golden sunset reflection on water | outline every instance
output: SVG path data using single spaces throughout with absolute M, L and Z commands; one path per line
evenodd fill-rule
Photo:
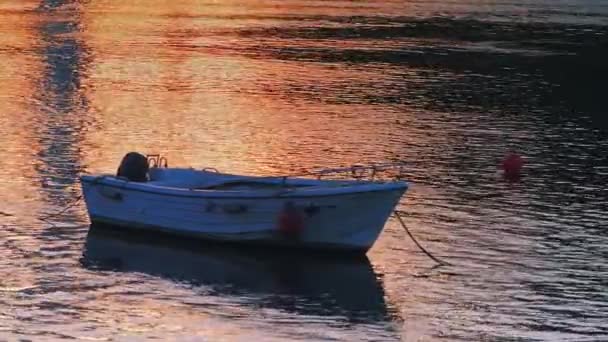
M 0 4 L 0 240 L 0 339 L 201 340 L 423 340 L 456 341 L 497 340 L 507 336 L 524 340 L 589 340 L 606 333 L 602 282 L 608 275 L 601 257 L 606 245 L 600 228 L 606 220 L 605 152 L 608 140 L 559 76 L 594 74 L 592 56 L 601 56 L 608 10 L 590 3 L 503 1 L 452 2 L 346 1 L 134 1 L 4 0 Z M 79 175 L 90 173 L 114 173 L 123 155 L 130 151 L 164 154 L 172 166 L 213 167 L 225 172 L 277 175 L 370 162 L 405 161 L 411 187 L 399 208 L 406 211 L 408 226 L 424 246 L 453 265 L 437 268 L 413 244 L 392 218 L 365 261 L 285 261 L 280 257 L 260 258 L 208 248 L 91 234 L 85 208 L 74 200 L 80 195 Z M 526 177 L 519 183 L 503 182 L 496 170 L 501 159 L 510 148 L 520 149 L 526 160 Z
M 20 200 L 9 204 L 9 208 L 24 200 L 28 205 L 40 205 L 36 202 L 37 192 L 37 185 L 32 181 L 35 177 L 36 151 L 38 147 L 36 137 L 38 125 L 42 115 L 35 110 L 35 100 L 32 95 L 36 92 L 37 84 L 36 75 L 42 70 L 42 59 L 33 52 L 40 45 L 36 32 L 38 21 L 35 15 L 27 11 L 9 11 L 0 15 L 0 43 L 3 47 L 0 51 L 0 98 L 2 102 L 2 115 L 0 115 L 0 146 L 2 146 L 2 162 L 3 166 L 0 170 L 0 181 L 4 193 L 16 197 Z
M 210 167 L 237 172 L 264 172 L 283 173 L 327 165 L 325 157 L 329 153 L 358 147 L 344 146 L 350 142 L 372 139 L 385 131 L 386 127 L 363 127 L 357 123 L 345 124 L 342 115 L 345 106 L 336 106 L 335 113 L 325 113 L 332 106 L 325 106 L 322 113 L 312 100 L 289 99 L 291 85 L 312 77 L 321 80 L 356 78 L 353 72 L 338 67 L 309 64 L 304 66 L 286 62 L 247 58 L 224 48 L 225 40 L 240 39 L 233 35 L 216 35 L 216 30 L 230 25 L 231 20 L 210 20 L 184 15 L 181 8 L 185 5 L 178 3 L 155 11 L 155 15 L 170 22 L 161 26 L 141 21 L 128 28 L 140 38 L 136 41 L 125 40 L 120 30 L 107 30 L 122 27 L 133 9 L 131 4 L 113 9 L 112 13 L 93 10 L 83 17 L 87 46 L 95 62 L 85 82 L 92 109 L 96 111 L 97 125 L 104 128 L 91 133 L 87 143 L 96 147 L 86 160 L 92 170 L 112 169 L 125 151 L 135 150 L 168 154 L 172 165 Z M 356 105 L 346 111 L 354 113 L 370 111 L 366 106 Z M 356 156 L 338 162 L 343 166 L 362 161 Z M 302 135 L 310 137 L 313 144 L 300 145 Z M 200 15 L 211 16 L 217 7 L 211 6 Z

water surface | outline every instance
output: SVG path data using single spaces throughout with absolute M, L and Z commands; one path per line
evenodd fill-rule
M 608 3 L 600 0 L 560 1 L 223 1 L 56 1 L 5 0 L 0 5 L 0 138 L 3 165 L 0 169 L 0 338 L 46 340 L 66 339 L 127 340 L 155 338 L 166 340 L 275 340 L 600 341 L 608 339 L 608 214 L 607 105 L 604 80 L 608 79 Z M 407 224 L 426 247 L 453 265 L 437 268 L 413 244 L 392 219 L 374 248 L 361 260 L 327 260 L 316 257 L 277 256 L 185 243 L 90 231 L 83 204 L 75 205 L 59 216 L 41 220 L 71 204 L 81 194 L 77 178 L 81 173 L 114 171 L 122 155 L 130 150 L 164 153 L 172 164 L 259 174 L 287 174 L 318 168 L 391 160 L 407 161 L 412 188 L 399 206 L 408 213 Z M 495 168 L 509 149 L 519 150 L 526 159 L 525 178 L 515 184 L 502 181 Z

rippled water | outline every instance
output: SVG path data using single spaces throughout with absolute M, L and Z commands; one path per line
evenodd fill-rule
M 154 338 L 166 340 L 230 340 L 597 341 L 608 340 L 608 156 L 605 81 L 608 77 L 608 3 L 602 0 L 368 1 L 54 1 L 5 0 L 0 3 L 0 140 L 2 164 L 0 171 L 0 339 L 54 340 L 59 339 L 128 340 Z M 364 260 L 331 260 L 310 256 L 276 256 L 188 242 L 90 231 L 84 206 L 75 205 L 59 216 L 43 219 L 69 205 L 81 193 L 76 176 L 88 172 L 112 172 L 125 151 L 166 153 L 172 165 L 211 166 L 231 172 L 278 174 L 371 161 L 406 160 L 412 187 L 399 207 L 408 213 L 407 223 L 425 246 L 453 265 L 436 268 L 410 241 L 395 221 L 389 221 L 379 241 Z M 518 183 L 503 183 L 495 168 L 509 149 L 519 150 L 526 158 L 525 177 Z

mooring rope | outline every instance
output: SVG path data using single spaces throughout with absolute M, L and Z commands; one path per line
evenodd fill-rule
M 78 197 L 65 207 L 56 213 L 48 214 L 40 218 L 38 218 L 42 221 L 46 221 L 52 218 L 59 216 L 63 214 L 75 206 L 82 200 L 83 196 L 83 195 L 78 196 Z
M 421 245 L 409 230 L 401 216 L 401 212 L 397 210 L 394 211 L 394 216 L 396 216 L 399 221 L 404 229 L 412 240 L 420 250 L 433 260 L 440 265 L 452 265 L 438 258 L 434 256 L 423 247 Z
M 83 198 L 84 194 L 81 194 L 72 201 L 65 207 L 57 212 L 50 214 L 48 214 L 38 219 L 42 220 L 40 221 L 45 221 L 45 222 L 52 218 L 54 218 L 63 214 L 75 206 L 80 203 L 80 202 Z M 93 179 L 92 184 L 97 185 L 100 181 L 106 177 L 108 177 L 105 175 L 101 175 L 103 176 L 98 176 Z
M 65 207 L 59 211 L 55 213 L 50 214 L 43 216 L 40 220 L 45 222 L 51 218 L 53 218 L 59 216 L 63 214 L 75 206 L 80 203 L 80 202 L 83 198 L 84 194 L 81 194 Z M 107 175 L 102 175 L 94 178 L 92 182 L 93 185 L 97 185 L 101 182 L 100 181 L 107 177 Z
M 49 219 L 59 216 L 63 214 L 75 206 L 83 199 L 83 195 L 80 195 L 75 199 L 68 204 L 68 205 L 57 212 L 45 215 L 39 218 L 39 220 L 43 221 L 48 222 Z M 13 214 L 0 211 L 0 216 L 9 217 L 14 217 L 15 215 Z

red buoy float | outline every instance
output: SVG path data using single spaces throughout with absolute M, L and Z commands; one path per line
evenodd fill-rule
M 292 202 L 287 202 L 279 214 L 278 221 L 278 228 L 279 232 L 288 237 L 296 237 L 303 231 L 304 227 L 304 216 L 300 213 Z
M 522 169 L 524 164 L 522 157 L 515 152 L 510 153 L 503 159 L 502 164 L 503 174 L 506 179 L 511 180 L 518 180 L 521 176 Z

